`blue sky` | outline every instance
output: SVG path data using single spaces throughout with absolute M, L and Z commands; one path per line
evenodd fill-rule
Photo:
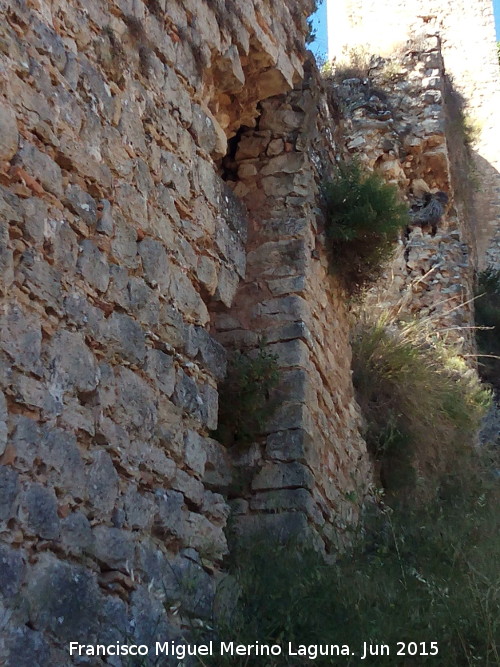
M 323 0 L 313 20 L 313 25 L 316 31 L 316 39 L 310 48 L 316 56 L 326 56 L 327 50 L 327 33 L 326 10 L 326 0 Z M 497 39 L 500 39 L 500 0 L 493 0 L 496 27 L 497 35 Z

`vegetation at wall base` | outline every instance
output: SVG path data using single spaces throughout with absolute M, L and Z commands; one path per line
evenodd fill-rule
M 323 195 L 325 211 L 325 228 L 332 269 L 339 278 L 349 293 L 354 294 L 376 281 L 383 271 L 387 262 L 393 254 L 398 235 L 408 223 L 408 207 L 400 201 L 397 188 L 385 182 L 383 178 L 375 172 L 365 172 L 356 161 L 339 164 L 332 180 L 323 186 Z
M 422 320 L 398 324 L 384 316 L 377 319 L 363 318 L 353 333 L 353 380 L 358 400 L 366 422 L 365 437 L 369 449 L 379 468 L 381 483 L 389 494 L 401 497 L 408 495 L 413 498 L 416 490 L 424 495 L 433 495 L 441 477 L 462 456 L 468 457 L 482 418 L 490 403 L 492 394 L 479 381 L 473 369 L 469 369 L 455 347 L 440 340 L 433 331 L 432 321 Z
M 500 393 L 500 270 L 496 270 L 489 266 L 487 269 L 480 273 L 476 293 L 477 297 L 475 301 L 475 318 L 477 327 L 476 336 L 479 354 L 479 370 L 482 377 L 494 387 L 496 391 Z
M 374 458 L 384 471 L 379 498 L 366 506 L 361 525 L 352 529 L 352 547 L 331 555 L 329 563 L 302 542 L 277 543 L 267 535 L 234 545 L 227 564 L 232 588 L 240 593 L 231 614 L 213 621 L 216 640 L 246 645 L 280 645 L 283 651 L 278 656 L 216 656 L 210 664 L 220 666 L 275 667 L 311 664 L 311 657 L 288 654 L 288 647 L 346 645 L 357 655 L 314 657 L 316 665 L 359 665 L 364 643 L 389 645 L 390 654 L 367 659 L 365 663 L 379 666 L 408 665 L 447 667 L 500 665 L 500 483 L 494 471 L 498 469 L 498 449 L 476 448 L 473 444 L 477 427 L 491 396 L 461 359 L 458 349 L 437 338 L 430 321 L 399 323 L 386 316 L 375 320 L 363 319 L 354 333 L 354 377 L 358 398 L 365 417 L 368 443 Z M 419 655 L 397 656 L 397 649 L 412 642 Z M 431 655 L 432 642 L 437 642 L 438 655 Z
M 359 665 L 364 642 L 390 645 L 391 655 L 367 659 L 365 664 L 388 666 L 412 664 L 445 667 L 500 664 L 500 537 L 498 481 L 473 458 L 465 469 L 460 468 L 443 480 L 437 499 L 425 506 L 393 510 L 382 504 L 373 507 L 357 537 L 354 547 L 339 556 L 334 564 L 325 564 L 317 554 L 294 544 L 278 544 L 266 539 L 251 541 L 232 553 L 230 572 L 240 589 L 239 602 L 227 621 L 218 624 L 217 639 L 244 644 L 281 644 L 284 655 L 275 657 L 217 657 L 212 664 L 238 666 L 311 665 L 310 658 L 287 656 L 288 643 L 311 645 L 347 644 L 358 655 L 347 657 L 317 657 L 315 665 Z M 396 657 L 398 642 L 416 642 L 420 652 L 423 641 L 428 653 L 432 642 L 438 642 L 438 656 Z
M 211 435 L 226 446 L 239 445 L 246 445 L 255 441 L 261 434 L 266 422 L 272 415 L 276 408 L 276 403 L 271 397 L 271 393 L 277 386 L 279 379 L 279 370 L 276 356 L 267 351 L 263 342 L 258 349 L 252 352 L 235 352 L 229 361 L 227 375 L 220 388 L 218 427 Z

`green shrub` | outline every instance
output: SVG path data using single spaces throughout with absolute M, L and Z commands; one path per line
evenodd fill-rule
M 213 436 L 225 445 L 245 445 L 255 441 L 262 432 L 267 420 L 271 417 L 276 407 L 276 403 L 271 398 L 271 392 L 277 386 L 279 377 L 277 357 L 266 351 L 265 347 L 261 345 L 258 350 L 253 353 L 236 352 L 229 361 L 227 376 L 220 388 L 219 399 L 219 412 L 218 427 Z
M 388 259 L 392 256 L 399 232 L 408 224 L 408 207 L 399 200 L 397 188 L 384 182 L 383 178 L 375 172 L 364 172 L 358 163 L 354 162 L 339 165 L 332 181 L 324 185 L 323 189 L 325 208 L 325 219 L 326 233 L 332 268 L 349 292 L 356 293 L 375 281 L 381 274 Z
M 476 335 L 479 353 L 479 370 L 483 378 L 494 386 L 496 390 L 500 392 L 500 271 L 489 267 L 479 275 L 478 285 L 476 293 L 477 297 L 475 301 L 475 317 L 477 326 Z
M 500 645 L 500 545 L 498 489 L 488 471 L 479 469 L 475 458 L 458 475 L 467 478 L 466 492 L 460 485 L 450 482 L 450 491 L 425 508 L 393 511 L 383 507 L 367 518 L 355 547 L 339 557 L 335 564 L 325 564 L 317 554 L 292 544 L 278 545 L 266 538 L 243 545 L 231 554 L 230 571 L 240 588 L 239 601 L 229 620 L 218 624 L 217 639 L 245 644 L 281 644 L 285 655 L 277 657 L 216 657 L 212 664 L 238 666 L 311 665 L 310 658 L 294 658 L 287 655 L 287 643 L 311 645 L 347 644 L 357 655 L 350 657 L 317 657 L 315 665 L 359 665 L 363 641 L 390 645 L 391 655 L 366 660 L 366 664 L 389 666 L 408 664 L 453 667 L 464 665 L 498 665 Z M 438 642 L 438 656 L 420 656 L 408 659 L 396 657 L 397 642 L 426 642 Z M 479 470 L 471 482 L 473 469 Z
M 359 323 L 353 335 L 353 378 L 358 400 L 366 422 L 365 437 L 369 448 L 380 469 L 381 481 L 386 490 L 394 494 L 410 490 L 418 483 L 423 493 L 432 493 L 439 483 L 439 478 L 459 456 L 468 454 L 481 420 L 490 400 L 489 392 L 481 385 L 474 372 L 466 366 L 458 351 L 436 339 L 426 321 L 412 322 L 399 326 L 383 318 L 376 321 L 365 320 Z

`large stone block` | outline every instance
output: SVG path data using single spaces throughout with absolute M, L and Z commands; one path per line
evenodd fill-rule
M 29 607 L 30 623 L 35 630 L 47 630 L 64 642 L 80 640 L 90 642 L 97 628 L 100 597 L 95 576 L 92 572 L 80 566 L 61 562 L 48 553 L 41 555 L 39 560 L 28 575 L 28 586 L 26 594 Z
M 138 374 L 127 368 L 122 367 L 117 369 L 115 373 L 116 395 L 115 419 L 121 425 L 145 438 L 150 438 L 153 433 L 158 417 L 157 398 L 151 388 Z
M 10 467 L 1 465 L 0 468 L 0 521 L 7 521 L 15 514 L 15 502 L 18 495 L 19 489 L 18 473 Z
M 173 489 L 182 493 L 184 497 L 190 505 L 200 509 L 203 501 L 204 488 L 202 483 L 197 478 L 182 470 L 177 470 L 175 477 L 171 483 Z
M 227 357 L 226 352 L 222 345 L 208 333 L 204 327 L 196 326 L 190 329 L 189 341 L 186 350 L 187 354 L 192 357 L 200 360 L 202 363 L 216 379 L 220 380 L 225 376 L 227 363 Z
M 231 230 L 224 220 L 220 220 L 216 228 L 216 234 L 215 239 L 217 247 L 224 258 L 233 265 L 236 271 L 240 277 L 244 277 L 246 268 L 246 254 L 242 239 L 238 233 Z
M 16 119 L 13 108 L 1 102 L 0 107 L 0 161 L 9 161 L 15 154 L 17 150 L 19 136 Z
M 25 565 L 23 553 L 20 550 L 11 548 L 8 545 L 0 544 L 0 596 L 4 598 L 8 598 L 12 597 L 18 593 L 22 584 L 25 572 Z
M 50 369 L 50 382 L 63 392 L 69 390 L 84 393 L 92 392 L 96 388 L 99 381 L 99 369 L 95 357 L 87 346 L 82 333 L 61 330 L 51 339 L 46 353 L 47 365 Z
M 202 414 L 203 399 L 201 397 L 198 386 L 195 380 L 181 369 L 177 370 L 177 378 L 175 388 L 173 395 L 173 402 L 193 417 L 201 420 Z
M 233 270 L 231 270 L 224 266 L 220 266 L 217 285 L 215 293 L 215 299 L 220 301 L 228 308 L 231 306 L 236 295 L 239 284 L 239 275 Z
M 202 512 L 213 522 L 217 525 L 225 526 L 230 513 L 230 508 L 224 497 L 220 494 L 209 491 L 205 491 L 203 495 L 203 499 Z
M 150 288 L 142 278 L 130 277 L 126 285 L 126 289 L 122 296 L 127 298 L 127 306 L 138 321 L 148 327 L 158 327 L 160 316 L 160 309 L 159 294 L 157 290 Z
M 205 470 L 205 466 L 207 458 L 207 454 L 204 447 L 205 439 L 198 433 L 192 430 L 188 430 L 184 437 L 184 458 L 188 466 L 196 473 L 203 475 Z
M 228 551 L 226 538 L 222 526 L 215 525 L 204 516 L 194 512 L 187 512 L 185 519 L 186 524 L 185 533 L 185 544 L 190 547 L 194 548 L 199 553 L 201 557 L 211 561 L 219 561 Z
M 58 515 L 58 506 L 56 497 L 53 491 L 38 484 L 31 484 L 23 495 L 21 503 L 21 516 L 25 516 L 27 521 L 28 527 L 32 532 L 43 539 L 51 540 L 58 539 L 60 532 L 60 521 Z
M 133 591 L 130 597 L 130 609 L 129 622 L 128 627 L 132 630 L 129 635 L 134 643 L 148 646 L 151 655 L 154 655 L 155 644 L 161 637 L 161 641 L 167 641 L 179 638 L 179 631 L 172 625 L 168 621 L 163 602 L 159 597 L 155 597 L 154 591 L 145 588 L 140 586 L 137 590 Z
M 286 341 L 272 344 L 266 348 L 270 354 L 276 355 L 279 367 L 292 367 L 296 366 L 307 369 L 311 363 L 310 358 L 311 353 L 308 347 L 304 341 L 300 339 L 294 339 Z M 296 396 L 293 400 L 297 400 Z
M 21 307 L 15 304 L 9 304 L 5 309 L 0 317 L 0 346 L 20 368 L 40 376 L 43 372 L 40 360 L 42 335 L 40 321 L 36 315 L 29 313 L 25 313 Z
M 109 516 L 114 508 L 118 493 L 118 475 L 109 454 L 101 449 L 91 453 L 91 458 L 92 462 L 87 471 L 87 485 L 88 499 L 97 516 Z
M 162 293 L 166 293 L 169 288 L 171 280 L 171 264 L 163 245 L 159 242 L 149 238 L 145 238 L 138 246 L 139 253 L 141 257 L 145 277 L 147 282 L 154 287 L 158 286 Z
M 269 458 L 285 462 L 298 461 L 303 463 L 308 462 L 311 466 L 311 461 L 316 464 L 317 454 L 312 437 L 305 431 L 299 428 L 292 430 L 278 431 L 269 435 L 266 442 L 266 454 Z
M 76 437 L 71 432 L 46 426 L 42 428 L 39 451 L 39 457 L 47 469 L 47 476 L 56 490 L 70 494 L 77 500 L 84 500 L 87 494 L 84 464 L 77 445 Z
M 155 380 L 158 387 L 166 396 L 170 397 L 174 391 L 175 381 L 175 371 L 173 357 L 157 349 L 150 349 L 147 353 L 145 369 L 146 373 Z
M 206 458 L 205 468 L 202 480 L 206 486 L 219 490 L 224 490 L 231 484 L 233 476 L 233 471 L 229 454 L 226 448 L 217 441 L 209 438 L 204 438 L 204 447 Z
M 174 304 L 183 315 L 198 324 L 206 325 L 209 320 L 209 314 L 205 303 L 196 289 L 188 275 L 179 267 L 172 264 L 171 273 L 171 280 L 169 294 Z
M 0 293 L 5 293 L 12 284 L 14 280 L 14 267 L 13 252 L 9 245 L 9 228 L 7 222 L 4 220 L 0 220 Z M 2 207 L 0 203 L 0 216 L 3 214 Z
M 235 518 L 233 525 L 236 534 L 242 541 L 251 540 L 253 544 L 258 545 L 260 540 L 264 544 L 268 544 L 270 540 L 276 540 L 283 543 L 299 541 L 309 546 L 314 543 L 310 538 L 312 531 L 305 512 L 283 512 L 276 514 L 240 515 Z
M 312 489 L 314 485 L 314 479 L 310 469 L 298 462 L 282 463 L 275 463 L 267 462 L 252 480 L 252 489 L 257 490 L 291 488 L 304 487 L 302 488 Z
M 63 196 L 62 175 L 59 165 L 48 155 L 42 152 L 29 142 L 25 141 L 23 146 L 16 156 L 14 162 L 23 166 L 29 174 L 39 181 L 47 191 L 59 197 Z
M 252 497 L 250 501 L 250 509 L 258 511 L 274 512 L 291 511 L 305 512 L 317 525 L 322 525 L 325 521 L 309 490 L 301 488 L 295 489 L 283 489 L 261 492 Z
M 23 252 L 20 260 L 19 267 L 20 274 L 24 277 L 24 284 L 32 294 L 43 302 L 58 314 L 61 314 L 62 289 L 61 291 L 61 273 L 48 262 L 33 248 L 29 248 Z
M 156 493 L 156 512 L 154 522 L 154 533 L 164 539 L 171 537 L 182 539 L 184 537 L 186 529 L 185 518 L 186 514 L 184 508 L 184 497 L 182 493 L 171 490 L 158 490 Z
M 132 269 L 137 267 L 139 263 L 138 247 L 137 240 L 137 231 L 127 223 L 121 214 L 118 212 L 114 215 L 115 223 L 115 235 L 111 242 L 111 249 L 114 256 L 120 264 Z
M 4 393 L 0 390 L 0 456 L 4 453 L 7 443 L 7 420 L 8 416 L 7 405 Z
M 93 552 L 94 538 L 90 523 L 86 517 L 82 512 L 74 511 L 61 521 L 61 539 L 67 550 L 71 553 L 77 555 L 88 554 Z
M 41 632 L 35 631 L 24 625 L 25 626 L 6 629 L 5 636 L 5 654 L 0 653 L 0 658 L 5 658 L 5 667 L 48 667 L 51 663 L 51 658 L 49 645 Z
M 126 572 L 130 567 L 133 560 L 134 552 L 134 543 L 129 532 L 114 527 L 102 526 L 93 527 L 93 553 L 97 559 L 111 569 L 118 569 Z
M 215 591 L 215 582 L 200 564 L 198 554 L 192 549 L 186 549 L 170 563 L 165 571 L 165 575 L 163 583 L 166 599 L 170 605 L 179 605 L 181 613 L 198 618 L 207 618 L 212 616 Z
M 86 239 L 80 245 L 80 255 L 78 261 L 78 267 L 80 272 L 86 281 L 93 287 L 100 292 L 104 292 L 108 289 L 110 275 L 109 272 L 109 267 L 106 255 L 97 247 L 93 241 Z
M 84 222 L 91 227 L 95 225 L 97 220 L 97 206 L 95 200 L 85 191 L 76 184 L 72 184 L 65 190 L 64 201 L 65 205 L 77 215 L 81 217 Z
M 150 493 L 140 493 L 135 486 L 129 486 L 124 496 L 123 501 L 127 525 L 133 530 L 141 529 L 142 530 L 151 528 L 154 519 L 155 511 L 155 501 L 154 496 Z
M 125 313 L 113 312 L 112 314 L 104 324 L 102 334 L 108 345 L 107 350 L 109 354 L 114 354 L 132 363 L 142 365 L 145 359 L 146 352 L 144 332 L 141 327 L 135 320 Z

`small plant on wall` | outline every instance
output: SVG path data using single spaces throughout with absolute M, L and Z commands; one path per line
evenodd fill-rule
M 218 427 L 212 435 L 226 446 L 239 445 L 247 445 L 255 441 L 262 432 L 268 419 L 272 416 L 276 408 L 276 402 L 271 398 L 271 394 L 278 384 L 279 376 L 277 357 L 266 350 L 262 343 L 256 351 L 246 353 L 238 351 L 230 359 L 226 378 L 220 387 L 219 398 L 219 416 Z
M 332 269 L 351 294 L 358 293 L 377 280 L 394 251 L 399 232 L 408 224 L 408 207 L 400 200 L 397 188 L 393 185 L 387 184 L 379 174 L 363 170 L 357 162 L 339 164 L 332 180 L 323 186 L 326 234 Z

